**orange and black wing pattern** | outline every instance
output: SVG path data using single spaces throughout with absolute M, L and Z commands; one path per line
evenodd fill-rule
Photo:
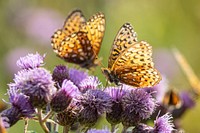
M 130 23 L 125 23 L 121 28 L 118 33 L 115 39 L 111 50 L 108 64 L 108 68 L 103 69 L 104 72 L 110 81 L 114 81 L 117 85 L 119 83 L 118 82 L 127 84 L 137 88 L 151 87 L 159 83 L 161 79 L 161 76 L 158 70 L 154 68 L 154 64 L 152 60 L 152 46 L 150 46 L 147 42 L 143 41 L 138 42 L 137 39 L 136 34 L 133 29 Z M 111 78 L 115 78 L 116 79 L 111 79 Z
M 77 11 L 71 13 L 66 20 L 62 30 L 59 30 L 53 35 L 52 40 L 52 45 L 55 53 L 61 58 L 68 62 L 76 64 L 84 68 L 90 69 L 88 68 L 98 65 L 97 63 L 96 65 L 96 59 L 100 49 L 104 34 L 105 28 L 105 18 L 103 13 L 98 13 L 94 15 L 93 15 L 86 23 L 81 11 Z

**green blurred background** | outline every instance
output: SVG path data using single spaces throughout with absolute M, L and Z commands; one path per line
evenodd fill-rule
M 13 77 L 17 70 L 16 61 L 20 56 L 24 56 L 28 53 L 34 53 L 37 51 L 42 54 L 46 53 L 45 67 L 52 71 L 55 65 L 62 64 L 66 64 L 54 54 L 50 44 L 51 39 L 50 38 L 56 29 L 61 28 L 65 19 L 70 11 L 77 8 L 82 10 L 87 19 L 95 13 L 100 11 L 104 13 L 106 17 L 106 30 L 99 56 L 103 58 L 103 63 L 106 67 L 109 54 L 109 50 L 112 44 L 113 40 L 119 29 L 125 22 L 130 22 L 134 27 L 138 35 L 138 40 L 145 40 L 153 46 L 154 53 L 153 54 L 156 66 L 168 79 L 171 85 L 179 89 L 177 90 L 189 89 L 191 88 L 187 80 L 172 55 L 171 48 L 175 47 L 179 49 L 185 56 L 197 75 L 199 75 L 200 69 L 200 55 L 199 57 L 200 49 L 200 1 L 196 0 L 153 0 L 149 1 L 145 0 L 82 0 L 61 0 L 57 1 L 43 0 L 25 1 L 27 0 L 0 0 L 0 53 L 0 97 L 7 100 L 9 98 L 4 95 L 8 89 L 7 84 L 11 82 Z M 200 132 L 200 128 L 199 124 L 200 118 L 200 105 L 197 100 L 197 106 L 191 110 L 187 112 L 181 120 L 181 123 L 184 130 L 191 133 Z M 8 133 L 23 132 L 23 122 L 19 122 L 10 129 Z M 38 132 L 42 132 L 37 123 L 33 122 L 28 128 Z M 100 71 L 100 66 L 94 73 L 102 80 L 100 81 L 105 82 L 105 80 Z M 100 123 L 99 127 L 104 127 Z

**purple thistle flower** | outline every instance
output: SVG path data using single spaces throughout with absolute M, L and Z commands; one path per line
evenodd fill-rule
M 153 127 L 147 125 L 142 123 L 138 124 L 132 131 L 132 133 L 154 133 L 152 132 L 153 128 Z
M 111 133 L 108 128 L 104 128 L 106 129 L 91 129 L 86 132 L 88 133 Z
M 17 89 L 21 90 L 21 92 L 30 97 L 30 100 L 33 106 L 42 108 L 43 107 L 50 101 L 51 97 L 56 91 L 55 86 L 54 88 L 54 83 L 52 80 L 52 78 L 50 72 L 43 68 L 34 68 L 36 69 L 27 70 L 29 71 L 25 70 L 20 71 L 16 74 L 14 80 L 16 82 L 9 85 L 11 88 L 13 87 Z
M 35 112 L 34 108 L 33 107 L 29 101 L 29 97 L 21 93 L 17 93 L 15 89 L 13 88 L 11 88 L 8 92 L 11 105 L 12 105 L 12 107 L 8 109 L 3 111 L 1 114 L 1 115 L 4 125 L 8 125 L 7 126 L 6 128 L 10 127 L 16 123 L 21 117 L 28 117 L 28 118 L 32 117 Z
M 16 63 L 19 68 L 24 69 L 30 69 L 37 68 L 43 65 L 44 61 L 45 55 L 41 56 L 41 55 L 37 53 L 35 54 L 28 54 L 27 56 L 21 57 L 20 58 L 17 62 L 18 63 Z
M 85 72 L 75 69 L 70 69 L 69 72 L 69 78 L 75 85 L 79 87 L 79 85 L 81 82 L 83 80 L 88 77 L 88 74 Z
M 85 93 L 87 90 L 92 89 L 97 89 L 98 85 L 100 85 L 101 84 L 97 77 L 92 76 L 88 76 L 88 77 L 82 80 L 79 85 L 79 88 L 82 93 Z
M 170 132 L 174 131 L 174 123 L 173 125 L 172 120 L 173 116 L 172 118 L 171 114 L 167 113 L 166 114 L 158 118 L 154 121 L 154 127 L 153 132 L 158 133 L 172 133 Z
M 155 99 L 152 98 L 151 94 L 147 93 L 145 90 L 141 89 L 135 89 L 129 92 L 129 93 L 127 92 L 122 99 L 123 107 L 124 110 L 122 116 L 122 124 L 126 127 L 128 127 L 133 126 L 138 124 L 141 120 L 146 119 L 150 117 L 154 111 L 156 106 L 156 102 Z
M 115 125 L 121 122 L 121 117 L 123 110 L 122 101 L 121 101 L 123 96 L 125 95 L 125 92 L 122 88 L 121 90 L 121 86 L 117 87 L 110 87 L 106 88 L 106 90 L 104 91 L 108 92 L 108 93 L 112 98 L 112 103 L 111 112 L 106 113 L 106 118 L 109 123 L 114 126 Z
M 50 103 L 52 110 L 58 113 L 59 112 L 61 112 L 65 110 L 69 105 L 73 97 L 78 96 L 76 95 L 80 94 L 80 93 L 78 89 L 73 83 L 73 82 L 70 81 L 66 79 L 67 80 L 64 80 L 61 88 L 53 97 Z
M 78 98 L 79 102 L 83 109 L 81 111 L 79 117 L 79 122 L 83 125 L 87 126 L 88 127 L 93 126 L 96 122 L 99 116 L 105 112 L 109 112 L 111 109 L 112 104 L 112 100 L 110 96 L 106 93 L 100 90 L 96 90 L 97 89 L 93 90 L 89 90 L 80 97 Z
M 66 66 L 62 65 L 59 65 L 54 68 L 52 76 L 54 81 L 56 82 L 56 86 L 57 88 L 61 87 L 63 82 L 65 79 L 69 79 L 69 71 Z
M 34 108 L 33 107 L 29 101 L 29 97 L 25 95 L 22 93 L 17 93 L 17 90 L 13 88 L 10 88 L 8 92 L 10 103 L 11 103 L 13 108 L 15 108 L 19 109 L 20 112 L 22 117 L 32 117 L 35 112 Z

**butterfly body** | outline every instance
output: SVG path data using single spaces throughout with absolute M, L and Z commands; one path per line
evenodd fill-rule
M 102 13 L 98 13 L 94 15 L 87 21 L 85 19 L 81 11 L 79 10 L 75 10 L 70 13 L 67 18 L 62 29 L 57 30 L 52 37 L 52 46 L 57 56 L 61 58 L 67 62 L 77 64 L 81 67 L 83 68 L 90 69 L 90 68 L 98 65 L 98 59 L 96 59 L 99 52 L 104 34 L 105 28 L 105 18 L 103 14 Z
M 154 64 L 152 60 L 152 48 L 147 42 L 143 41 L 138 42 L 137 39 L 136 34 L 133 29 L 131 25 L 129 23 L 125 23 L 121 28 L 117 35 L 115 39 L 111 50 L 109 59 L 108 64 L 108 68 L 102 68 L 102 71 L 106 76 L 110 82 L 114 82 L 117 86 L 120 83 L 122 83 L 133 86 L 138 88 L 139 87 L 143 88 L 144 87 L 150 87 L 156 85 L 161 79 L 160 73 L 154 68 Z

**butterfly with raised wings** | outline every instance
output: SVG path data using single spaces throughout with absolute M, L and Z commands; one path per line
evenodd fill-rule
M 152 46 L 150 46 L 147 42 L 143 41 L 138 42 L 136 33 L 133 29 L 132 25 L 129 23 L 125 23 L 121 28 L 116 36 L 111 49 L 108 64 L 108 68 L 102 68 L 103 73 L 111 83 L 113 82 L 117 85 L 119 85 L 119 83 L 123 83 L 137 88 L 150 87 L 155 85 L 159 83 L 161 79 L 161 76 L 157 69 L 154 68 L 154 64 L 152 60 Z
M 62 28 L 63 29 L 59 29 L 53 34 L 51 42 L 54 51 L 57 55 L 58 56 L 68 62 L 77 64 L 83 68 L 87 68 L 88 69 L 92 67 L 97 66 L 99 62 L 98 61 L 97 56 L 99 52 L 103 38 L 105 29 L 105 18 L 103 13 L 98 13 L 94 14 L 87 22 L 81 10 L 75 10 L 70 13 L 66 19 Z
M 176 90 L 171 88 L 171 89 L 168 90 L 165 94 L 163 98 L 162 104 L 166 107 L 171 108 L 176 108 L 176 109 L 181 107 L 182 103 L 180 95 Z

